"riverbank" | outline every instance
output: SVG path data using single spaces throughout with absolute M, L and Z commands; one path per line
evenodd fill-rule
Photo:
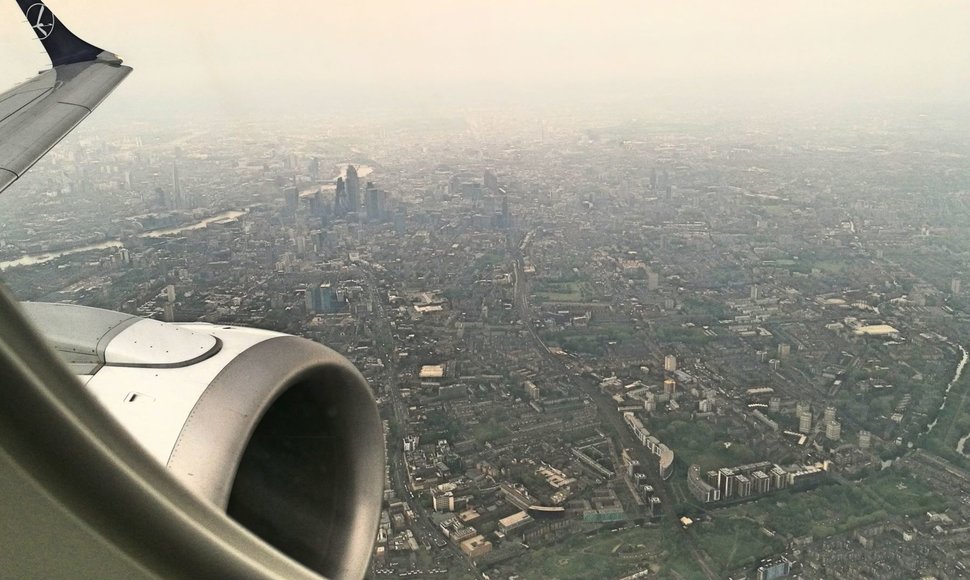
M 965 468 L 970 468 L 970 458 L 961 451 L 970 436 L 970 387 L 970 378 L 964 371 L 970 359 L 970 354 L 961 346 L 957 345 L 963 355 L 954 373 L 954 377 L 948 385 L 937 417 L 929 425 L 925 434 L 921 437 L 919 446 Z
M 42 264 L 69 255 L 92 251 L 125 247 L 121 240 L 109 240 L 103 242 L 88 244 L 51 252 L 28 254 L 17 259 L 0 262 L 0 272 L 13 267 Z M 134 237 L 140 238 L 155 238 L 178 234 L 187 231 L 203 228 L 214 222 L 238 218 L 246 213 L 246 211 L 226 211 L 193 223 L 184 225 L 143 232 Z

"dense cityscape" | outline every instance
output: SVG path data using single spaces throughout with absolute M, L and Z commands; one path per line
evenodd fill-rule
M 970 174 L 967 118 L 959 112 L 876 109 L 808 115 L 715 120 L 699 115 L 639 117 L 571 111 L 473 110 L 416 117 L 212 122 L 166 126 L 82 127 L 0 198 L 0 278 L 20 300 L 76 303 L 170 321 L 203 321 L 274 329 L 319 341 L 347 357 L 367 378 L 382 410 L 388 459 L 381 521 L 368 578 L 962 578 L 970 574 L 970 379 L 964 374 L 970 342 Z

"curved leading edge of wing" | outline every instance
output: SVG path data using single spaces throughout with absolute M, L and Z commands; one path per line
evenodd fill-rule
M 132 71 L 114 54 L 103 50 L 80 39 L 62 24 L 42 1 L 17 0 L 30 25 L 50 56 L 53 68 L 0 95 L 0 193 L 20 177 L 37 161 L 84 119 Z
M 0 284 L 0 576 L 63 578 L 316 578 L 315 574 L 278 552 L 181 485 L 122 429 L 81 386 L 27 321 L 9 293 Z M 17 0 L 50 55 L 54 68 L 0 96 L 0 190 L 6 188 L 70 131 L 132 70 L 114 56 L 78 39 L 59 23 L 41 1 Z

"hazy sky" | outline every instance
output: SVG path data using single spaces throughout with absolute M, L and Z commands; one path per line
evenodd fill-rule
M 136 70 L 114 98 L 120 107 L 207 106 L 243 108 L 275 101 L 286 106 L 304 107 L 320 102 L 406 95 L 432 100 L 476 93 L 554 95 L 595 91 L 623 91 L 635 94 L 689 94 L 728 98 L 763 94 L 960 100 L 970 93 L 970 2 L 960 1 L 875 0 L 857 1 L 714 0 L 710 1 L 542 0 L 356 0 L 208 1 L 51 0 L 48 4 L 77 35 L 122 55 Z M 3 0 L 0 12 L 0 86 L 14 84 L 48 65 L 14 1 Z

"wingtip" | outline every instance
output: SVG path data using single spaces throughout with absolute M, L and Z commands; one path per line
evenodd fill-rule
M 88 61 L 97 60 L 100 54 L 106 51 L 86 42 L 75 35 L 62 23 L 42 0 L 16 0 L 26 18 L 27 25 L 31 27 L 49 55 L 53 66 Z

